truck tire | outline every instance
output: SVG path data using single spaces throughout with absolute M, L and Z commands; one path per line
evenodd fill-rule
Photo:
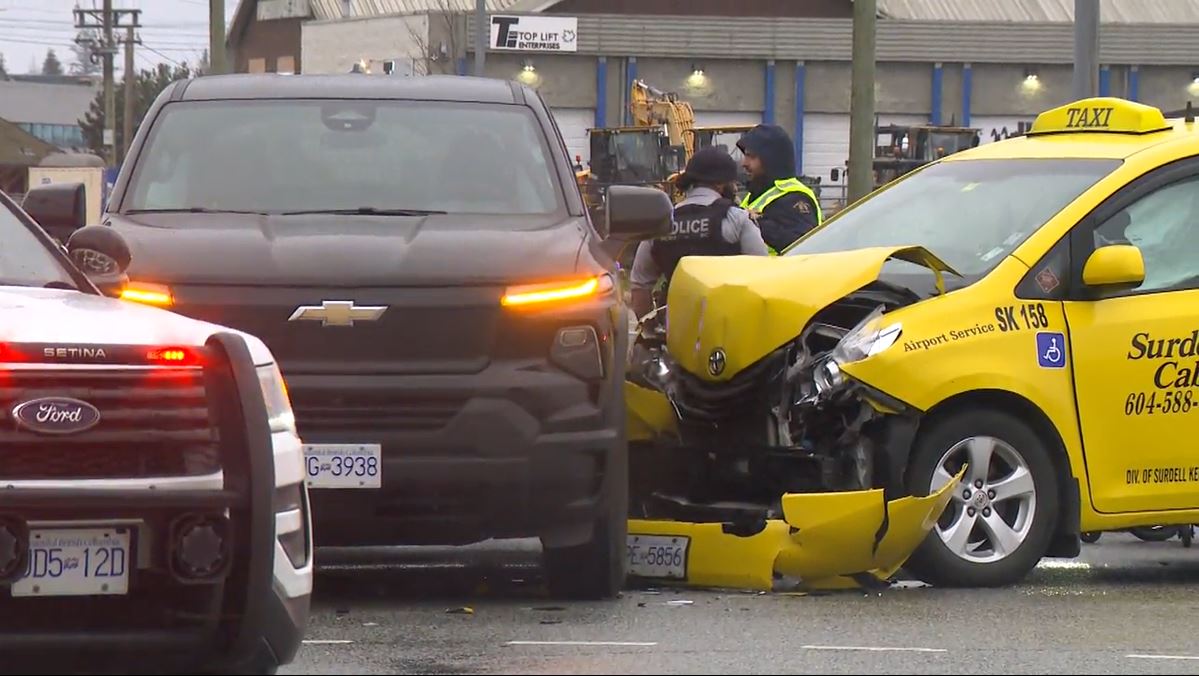
M 628 444 L 622 432 L 616 453 L 612 453 L 606 489 L 607 509 L 605 515 L 596 521 L 590 540 L 580 545 L 565 547 L 544 547 L 543 562 L 548 590 L 552 597 L 571 600 L 600 600 L 616 598 L 626 583 L 628 518 L 629 514 L 629 461 Z M 617 399 L 621 407 L 616 413 L 622 429 L 625 418 L 623 395 Z
M 928 495 L 934 487 L 940 487 L 973 458 L 978 469 L 970 467 L 941 518 L 907 563 L 908 570 L 924 581 L 937 586 L 958 587 L 993 587 L 1013 584 L 1024 578 L 1048 551 L 1058 517 L 1059 491 L 1055 469 L 1046 440 L 1016 416 L 993 409 L 969 408 L 935 422 L 918 435 L 908 473 L 908 487 L 913 495 Z
M 562 548 L 545 548 L 544 562 L 547 585 L 550 595 L 556 598 L 571 600 L 602 600 L 616 597 L 625 584 L 625 563 L 627 547 L 627 520 L 622 517 L 618 519 L 613 517 L 597 522 L 591 540 L 582 545 Z

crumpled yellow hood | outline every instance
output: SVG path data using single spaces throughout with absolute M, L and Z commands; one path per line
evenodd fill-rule
M 689 257 L 682 260 L 672 278 L 668 295 L 668 349 L 675 362 L 692 374 L 714 381 L 726 380 L 799 335 L 816 313 L 836 301 L 876 280 L 886 260 L 894 258 L 925 265 L 938 274 L 938 286 L 943 288 L 941 273 L 953 270 L 922 247 L 895 246 L 819 254 L 772 257 L 741 256 L 723 257 Z M 708 365 L 717 348 L 724 352 L 723 368 L 714 374 Z

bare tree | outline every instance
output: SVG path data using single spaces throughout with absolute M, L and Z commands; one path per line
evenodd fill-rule
M 427 21 L 414 26 L 410 21 L 407 25 L 410 37 L 416 53 L 418 74 L 452 74 L 457 72 L 456 61 L 465 55 L 466 22 L 464 13 L 455 8 L 451 0 L 435 0 L 436 8 L 426 13 Z

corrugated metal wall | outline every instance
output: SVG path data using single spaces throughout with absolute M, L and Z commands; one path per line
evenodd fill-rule
M 714 22 L 711 17 L 667 16 L 648 21 L 643 17 L 619 15 L 579 15 L 579 52 L 589 54 L 750 59 L 822 61 L 850 61 L 852 41 L 852 21 L 840 19 L 789 19 L 729 18 Z M 876 57 L 881 61 L 1048 64 L 1073 62 L 1072 25 L 1058 24 L 905 21 L 879 19 Z M 1119 24 L 1102 26 L 1100 62 L 1106 64 L 1175 65 L 1199 64 L 1199 25 Z M 467 19 L 473 32 L 473 15 Z

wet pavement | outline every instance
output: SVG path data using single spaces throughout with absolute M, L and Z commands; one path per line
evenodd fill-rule
M 881 593 L 841 592 L 807 596 L 662 589 L 627 591 L 619 600 L 603 603 L 561 603 L 544 596 L 535 543 L 491 543 L 470 548 L 342 550 L 320 552 L 314 612 L 306 643 L 297 661 L 280 673 L 619 673 L 990 673 L 1199 673 L 1199 642 L 1193 625 L 1199 614 L 1199 547 L 1185 550 L 1179 542 L 1143 543 L 1126 534 L 1106 534 L 1077 560 L 1046 560 L 1022 585 L 986 590 L 946 590 L 908 582 Z

